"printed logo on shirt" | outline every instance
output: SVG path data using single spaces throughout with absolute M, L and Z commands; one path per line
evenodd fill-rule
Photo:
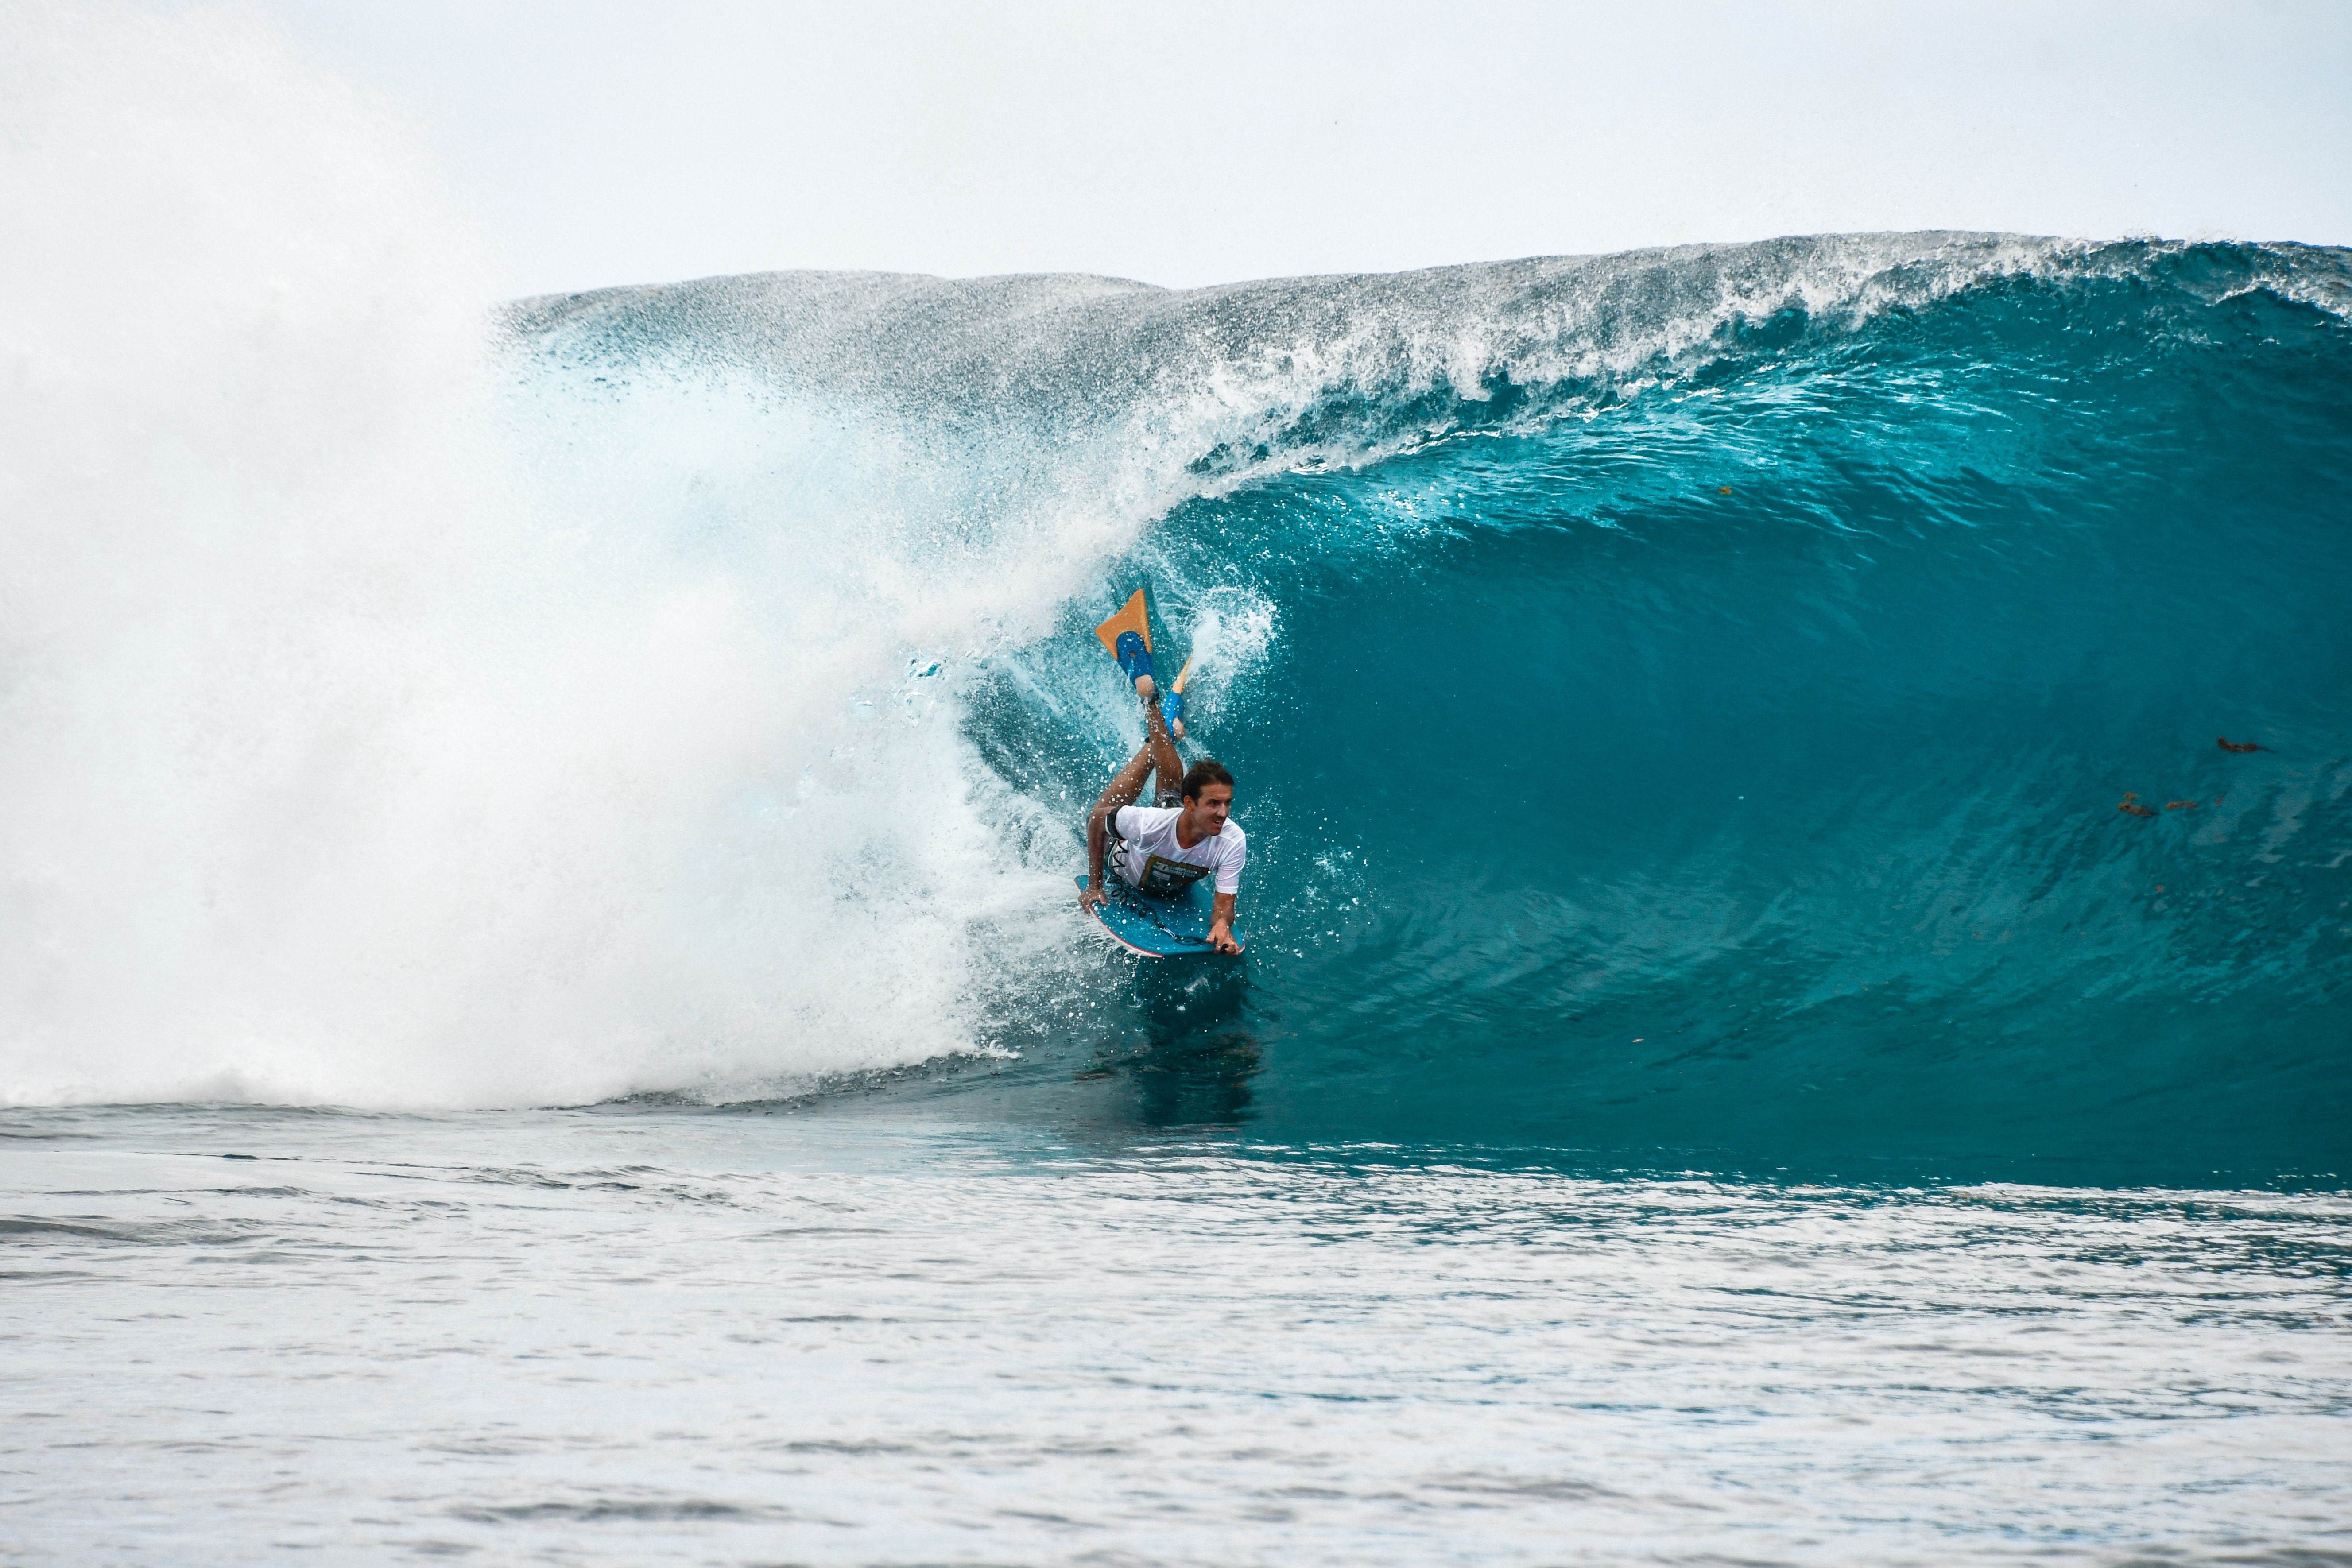
M 1189 889 L 1192 884 L 1209 874 L 1209 868 L 1153 854 L 1149 857 L 1143 879 L 1139 886 L 1143 891 L 1158 894 L 1168 894 Z

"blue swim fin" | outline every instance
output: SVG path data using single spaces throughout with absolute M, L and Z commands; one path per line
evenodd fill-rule
M 1155 674 L 1150 651 L 1140 636 L 1132 630 L 1119 633 L 1113 650 L 1119 667 L 1131 681 Z

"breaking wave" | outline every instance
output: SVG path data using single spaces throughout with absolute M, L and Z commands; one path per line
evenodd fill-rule
M 1176 290 L 1100 278 L 778 274 L 526 300 L 483 317 L 469 244 L 421 195 L 399 141 L 256 36 L 117 20 L 104 80 L 18 71 L 16 184 L 40 245 L 5 247 L 7 566 L 0 647 L 0 1045 L 10 1100 L 227 1098 L 407 1106 L 572 1102 L 644 1091 L 742 1098 L 835 1073 L 971 1054 L 1059 1065 L 1106 1052 L 1245 1048 L 1231 1115 L 1301 1135 L 2068 1154 L 2163 1149 L 2284 1169 L 2339 1165 L 2352 1122 L 2352 633 L 2350 268 L 2335 249 L 1961 234 L 1843 236 Z M 1087 627 L 1142 582 L 1171 639 L 1203 654 L 1196 733 L 1242 776 L 1254 951 L 1242 977 L 1174 993 L 1091 943 L 1066 898 L 1080 812 L 1139 731 Z M 108 95 L 139 90 L 152 112 L 107 118 Z M 199 88 L 244 83 L 241 120 Z

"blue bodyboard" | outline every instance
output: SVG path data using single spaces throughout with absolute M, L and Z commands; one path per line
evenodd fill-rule
M 1088 910 L 1104 931 L 1125 949 L 1144 957 L 1171 957 L 1215 953 L 1206 941 L 1213 916 L 1212 905 L 1196 886 L 1177 898 L 1149 897 L 1136 892 L 1117 877 L 1108 877 L 1107 899 Z M 1089 885 L 1087 875 L 1075 878 L 1081 891 Z M 1238 928 L 1234 932 L 1236 942 L 1244 941 Z

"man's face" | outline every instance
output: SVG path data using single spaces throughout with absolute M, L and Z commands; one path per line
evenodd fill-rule
M 1187 800 L 1185 808 L 1193 829 L 1204 836 L 1217 836 L 1230 816 L 1234 791 L 1230 785 L 1213 783 L 1203 786 L 1199 795 Z

